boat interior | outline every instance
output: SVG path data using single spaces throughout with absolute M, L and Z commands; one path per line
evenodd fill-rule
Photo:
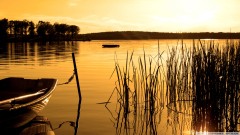
M 20 78 L 13 77 L 9 77 L 11 78 L 7 78 L 0 80 L 0 109 L 2 109 L 9 106 L 14 103 L 15 104 L 23 104 L 31 101 L 40 97 L 53 87 L 54 87 L 56 82 L 55 79 L 34 79 L 36 80 Z

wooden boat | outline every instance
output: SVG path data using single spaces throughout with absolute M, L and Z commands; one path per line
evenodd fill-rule
M 12 78 L 7 78 L 0 80 L 0 129 L 3 129 L 16 128 L 24 125 L 30 121 L 37 116 L 37 115 L 47 104 L 54 90 L 57 83 L 57 79 L 36 79 L 36 80 L 20 78 L 10 77 Z
M 102 45 L 102 47 L 107 48 L 120 47 L 119 45 Z

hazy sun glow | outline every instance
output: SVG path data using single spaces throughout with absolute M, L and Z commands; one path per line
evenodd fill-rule
M 240 12 L 238 12 L 238 5 L 240 5 L 240 0 L 234 0 L 229 1 L 219 0 L 124 0 L 118 1 L 104 0 L 100 1 L 92 0 L 23 0 L 1 0 L 0 11 L 0 19 L 6 18 L 10 20 L 21 20 L 25 19 L 34 21 L 36 24 L 39 20 L 48 21 L 52 23 L 57 22 L 78 25 L 81 29 L 81 33 L 99 32 L 106 31 L 148 31 L 171 32 L 181 31 L 184 32 L 229 32 L 231 27 L 232 32 L 240 32 Z

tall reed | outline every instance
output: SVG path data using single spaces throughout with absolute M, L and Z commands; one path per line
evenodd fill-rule
M 150 56 L 148 59 L 148 61 L 144 50 L 144 58 L 138 57 L 138 66 L 135 66 L 133 59 L 133 51 L 130 57 L 128 57 L 128 52 L 127 55 L 125 67 L 121 69 L 117 59 L 115 61 L 115 67 L 114 71 L 117 75 L 118 80 L 116 82 L 116 86 L 114 90 L 116 90 L 118 95 L 117 102 L 119 106 L 117 110 L 117 118 L 113 118 L 116 122 L 116 134 L 121 134 L 123 130 L 125 134 L 130 134 L 130 132 L 134 134 L 157 134 L 157 126 L 159 122 L 157 118 L 157 114 L 161 112 L 164 106 L 164 99 L 162 99 L 164 92 L 161 72 L 163 71 L 162 67 L 161 58 L 161 54 L 158 54 L 155 58 Z M 133 116 L 130 119 L 129 115 Z M 129 120 L 133 117 L 132 121 Z M 129 129 L 133 129 L 132 131 Z
M 202 131 L 215 132 L 235 132 L 240 131 L 240 105 L 240 93 L 240 42 L 226 42 L 226 45 L 221 46 L 213 41 L 207 42 L 197 41 L 193 40 L 192 46 L 188 47 L 182 43 L 174 47 L 168 49 L 168 57 L 165 64 L 163 61 L 162 54 L 158 53 L 157 57 L 147 57 L 145 53 L 143 58 L 139 57 L 137 66 L 135 66 L 133 58 L 133 51 L 129 58 L 127 53 L 127 56 L 125 65 L 122 69 L 116 58 L 114 72 L 117 76 L 116 86 L 112 94 L 117 90 L 117 110 L 116 108 L 117 117 L 113 119 L 116 129 L 116 134 L 157 134 L 157 127 L 161 120 L 161 114 L 165 105 L 168 109 L 168 124 L 173 126 L 172 134 L 177 134 L 178 130 L 182 135 L 184 129 L 191 128 L 196 132 Z M 165 83 L 167 88 L 163 88 Z M 179 126 L 179 130 L 175 129 Z
M 168 126 L 172 126 L 172 132 L 173 134 L 177 134 L 178 130 L 182 135 L 184 130 L 189 129 L 187 130 L 191 129 L 189 118 L 192 113 L 190 109 L 192 106 L 192 102 L 193 96 L 191 87 L 191 73 L 192 55 L 191 51 L 184 45 L 182 40 L 181 44 L 176 43 L 178 44 L 175 46 L 170 48 L 169 46 L 168 51 L 166 63 L 166 86 L 167 84 L 166 92 L 167 108 L 168 108 L 167 112 L 168 118 Z
M 186 48 L 182 43 L 181 49 L 176 47 L 169 51 L 169 56 L 167 62 L 167 83 L 168 107 L 170 104 L 173 108 L 177 108 L 177 101 L 190 101 L 178 106 L 186 105 L 192 102 L 192 128 L 196 131 L 205 131 L 216 132 L 225 131 L 230 132 L 239 131 L 239 122 L 240 118 L 239 109 L 240 98 L 239 100 L 240 58 L 240 42 L 227 42 L 225 46 L 221 47 L 219 44 L 215 44 L 214 41 L 209 42 L 208 44 L 199 40 L 197 45 L 193 39 L 193 48 Z M 183 108 L 177 111 L 179 112 L 184 112 L 184 108 L 180 107 L 178 108 Z

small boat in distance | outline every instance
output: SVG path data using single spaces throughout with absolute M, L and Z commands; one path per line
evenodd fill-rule
M 117 47 L 121 47 L 118 45 L 102 45 L 103 48 L 110 48 Z
M 11 78 L 7 78 L 0 80 L 0 129 L 7 129 L 20 127 L 26 124 L 34 118 L 35 118 L 40 111 L 46 106 L 49 101 L 52 94 L 55 88 L 57 83 L 57 79 L 28 79 L 13 77 L 9 77 Z

